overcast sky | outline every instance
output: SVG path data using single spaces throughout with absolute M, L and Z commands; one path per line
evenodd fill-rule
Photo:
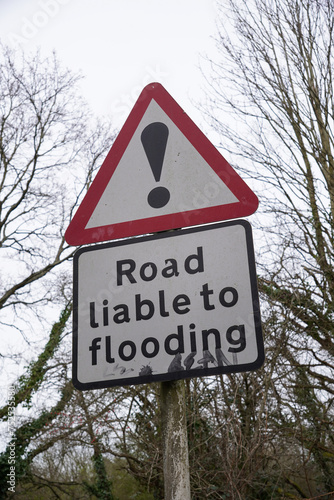
M 0 36 L 3 42 L 13 46 L 19 43 L 28 51 L 40 47 L 46 54 L 55 49 L 61 62 L 74 71 L 80 70 L 86 78 L 83 84 L 83 93 L 96 113 L 111 115 L 116 127 L 122 125 L 141 90 L 148 83 L 159 80 L 174 98 L 198 124 L 199 115 L 190 99 L 201 97 L 203 80 L 198 66 L 200 55 L 213 52 L 214 48 L 212 37 L 215 31 L 216 13 L 215 0 L 18 0 L 0 0 Z

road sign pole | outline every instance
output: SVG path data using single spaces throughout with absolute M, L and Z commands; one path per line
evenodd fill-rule
M 187 430 L 185 406 L 185 389 L 183 380 L 177 381 L 169 381 L 161 383 L 161 407 L 162 429 L 163 459 L 164 485 L 165 496 L 164 500 L 191 500 L 190 489 L 188 447 Z

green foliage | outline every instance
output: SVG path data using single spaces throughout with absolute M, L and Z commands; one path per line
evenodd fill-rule
M 113 479 L 113 483 L 114 487 L 113 489 L 115 496 L 118 500 L 155 500 L 153 494 L 146 491 L 136 479 L 130 474 L 129 474 L 125 459 L 115 459 L 114 461 L 107 463 L 107 469 Z
M 49 338 L 42 353 L 38 357 L 37 361 L 32 361 L 28 367 L 25 374 L 21 376 L 15 384 L 16 391 L 15 396 L 15 406 L 16 406 L 24 401 L 29 408 L 33 394 L 36 393 L 43 381 L 44 376 L 47 370 L 47 364 L 52 358 L 56 350 L 59 346 L 60 341 L 68 320 L 71 314 L 72 308 L 72 304 L 68 304 L 62 311 L 58 322 L 53 325 Z M 0 419 L 7 420 L 8 416 L 8 407 L 7 405 L 0 409 Z
M 72 303 L 66 305 L 61 314 L 58 322 L 53 325 L 48 341 L 45 346 L 44 350 L 38 357 L 37 361 L 31 362 L 25 374 L 21 376 L 15 385 L 18 389 L 15 396 L 16 405 L 24 401 L 29 405 L 31 402 L 32 395 L 37 392 L 42 382 L 47 369 L 47 364 L 49 360 L 51 360 L 57 348 L 58 348 L 68 320 L 72 311 Z
M 57 404 L 49 411 L 44 411 L 38 418 L 31 420 L 14 431 L 11 440 L 15 442 L 15 470 L 16 482 L 22 477 L 29 474 L 29 467 L 38 450 L 26 451 L 32 439 L 44 428 L 47 423 L 51 422 L 55 415 L 63 410 L 71 398 L 73 393 L 73 387 L 72 382 L 68 382 L 61 392 L 61 397 Z M 0 456 L 0 498 L 5 498 L 7 490 L 7 477 L 9 466 L 10 449 L 8 445 L 6 449 Z M 50 441 L 46 448 L 51 447 L 54 443 Z
M 66 386 L 62 389 L 61 397 L 57 404 L 49 411 L 43 411 L 39 417 L 28 422 L 17 428 L 11 438 L 11 442 L 15 442 L 15 476 L 17 481 L 22 477 L 27 474 L 34 452 L 26 452 L 31 440 L 49 423 L 54 419 L 55 415 L 63 410 L 73 394 L 73 387 L 71 382 L 68 382 Z M 19 381 L 15 385 L 17 391 L 15 395 L 15 406 L 24 401 L 30 402 L 33 394 L 37 391 L 41 384 L 45 373 L 47 369 L 47 363 L 52 357 L 59 344 L 62 335 L 72 310 L 71 305 L 67 305 L 61 313 L 59 321 L 55 323 L 51 331 L 49 339 L 44 350 L 39 356 L 37 361 L 31 363 L 25 375 L 20 377 Z M 4 498 L 7 491 L 8 493 L 7 476 L 9 468 L 10 449 L 8 445 L 6 449 L 0 456 L 0 496 Z M 8 406 L 1 408 L 1 413 L 3 420 L 7 420 Z
M 95 474 L 95 483 L 89 483 L 86 481 L 83 483 L 88 492 L 93 495 L 97 498 L 103 500 L 116 500 L 112 493 L 112 483 L 110 479 L 108 479 L 103 457 L 97 445 L 94 446 L 94 454 L 92 458 Z

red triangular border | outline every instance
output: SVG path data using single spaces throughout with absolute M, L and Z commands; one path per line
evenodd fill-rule
M 167 230 L 248 216 L 255 212 L 258 206 L 258 198 L 201 131 L 164 88 L 160 83 L 153 83 L 146 86 L 141 93 L 88 191 L 73 218 L 65 234 L 66 243 L 74 246 L 110 240 Z M 148 106 L 153 98 L 158 104 L 237 198 L 239 202 L 187 211 L 114 224 L 93 228 L 85 229 L 88 222 L 94 210 L 120 161 Z

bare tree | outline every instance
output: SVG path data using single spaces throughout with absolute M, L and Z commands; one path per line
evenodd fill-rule
M 0 250 L 2 263 L 0 285 L 0 321 L 2 325 L 1 350 L 2 372 L 2 406 L 0 416 L 5 423 L 2 428 L 4 441 L 8 443 L 16 435 L 16 480 L 29 473 L 32 461 L 60 441 L 47 432 L 49 424 L 70 405 L 76 394 L 70 380 L 71 346 L 69 341 L 71 308 L 71 260 L 74 250 L 65 243 L 64 234 L 73 212 L 90 184 L 95 171 L 100 165 L 111 146 L 114 136 L 109 120 L 94 118 L 79 93 L 78 85 L 81 77 L 60 66 L 55 55 L 44 59 L 38 53 L 32 57 L 0 45 Z M 12 384 L 17 415 L 15 434 L 8 434 L 7 423 L 9 413 L 6 399 L 8 384 Z M 7 492 L 8 448 L 0 455 L 0 467 L 3 472 L 0 487 L 3 496 Z M 102 472 L 101 457 L 95 450 L 95 468 Z
M 76 200 L 84 186 L 88 185 L 97 162 L 105 155 L 111 145 L 112 131 L 108 126 L 93 119 L 86 105 L 78 95 L 78 84 L 80 77 L 60 67 L 55 56 L 44 60 L 38 54 L 30 58 L 1 46 L 0 80 L 0 244 L 3 259 L 7 264 L 2 270 L 0 308 L 41 303 L 54 299 L 55 294 L 46 282 L 42 280 L 44 291 L 37 294 L 33 293 L 33 285 L 70 257 L 73 252 L 66 244 L 63 236 Z
M 279 330 L 284 338 L 280 354 L 285 363 L 285 369 L 280 365 L 275 388 L 277 404 L 280 409 L 281 429 L 285 428 L 285 440 L 301 450 L 299 459 L 304 465 L 304 479 L 295 480 L 292 470 L 286 469 L 285 486 L 299 495 L 313 496 L 319 492 L 328 493 L 334 491 L 333 472 L 334 450 L 331 429 L 333 417 L 334 365 L 333 309 L 334 293 L 333 254 L 334 178 L 333 139 L 334 97 L 333 93 L 334 3 L 330 0 L 228 0 L 219 2 L 220 14 L 217 41 L 217 59 L 205 62 L 210 75 L 207 79 L 208 101 L 205 106 L 206 114 L 220 136 L 220 146 L 236 161 L 236 168 L 252 179 L 253 185 L 260 195 L 260 211 L 256 225 L 264 232 L 258 267 L 260 271 L 259 283 L 264 301 L 265 314 L 275 327 L 272 331 L 266 330 L 272 339 Z
M 0 54 L 0 247 L 2 262 L 0 286 L 0 320 L 3 330 L 1 353 L 4 360 L 8 354 L 13 362 L 20 346 L 21 353 L 25 353 L 27 344 L 39 355 L 41 341 L 47 338 L 46 334 L 59 314 L 59 309 L 71 301 L 71 269 L 66 263 L 71 259 L 74 249 L 69 247 L 64 240 L 64 233 L 73 211 L 90 183 L 94 172 L 111 146 L 114 135 L 108 120 L 98 120 L 93 117 L 78 91 L 80 76 L 60 67 L 55 55 L 44 60 L 39 54 L 29 57 L 1 45 Z

